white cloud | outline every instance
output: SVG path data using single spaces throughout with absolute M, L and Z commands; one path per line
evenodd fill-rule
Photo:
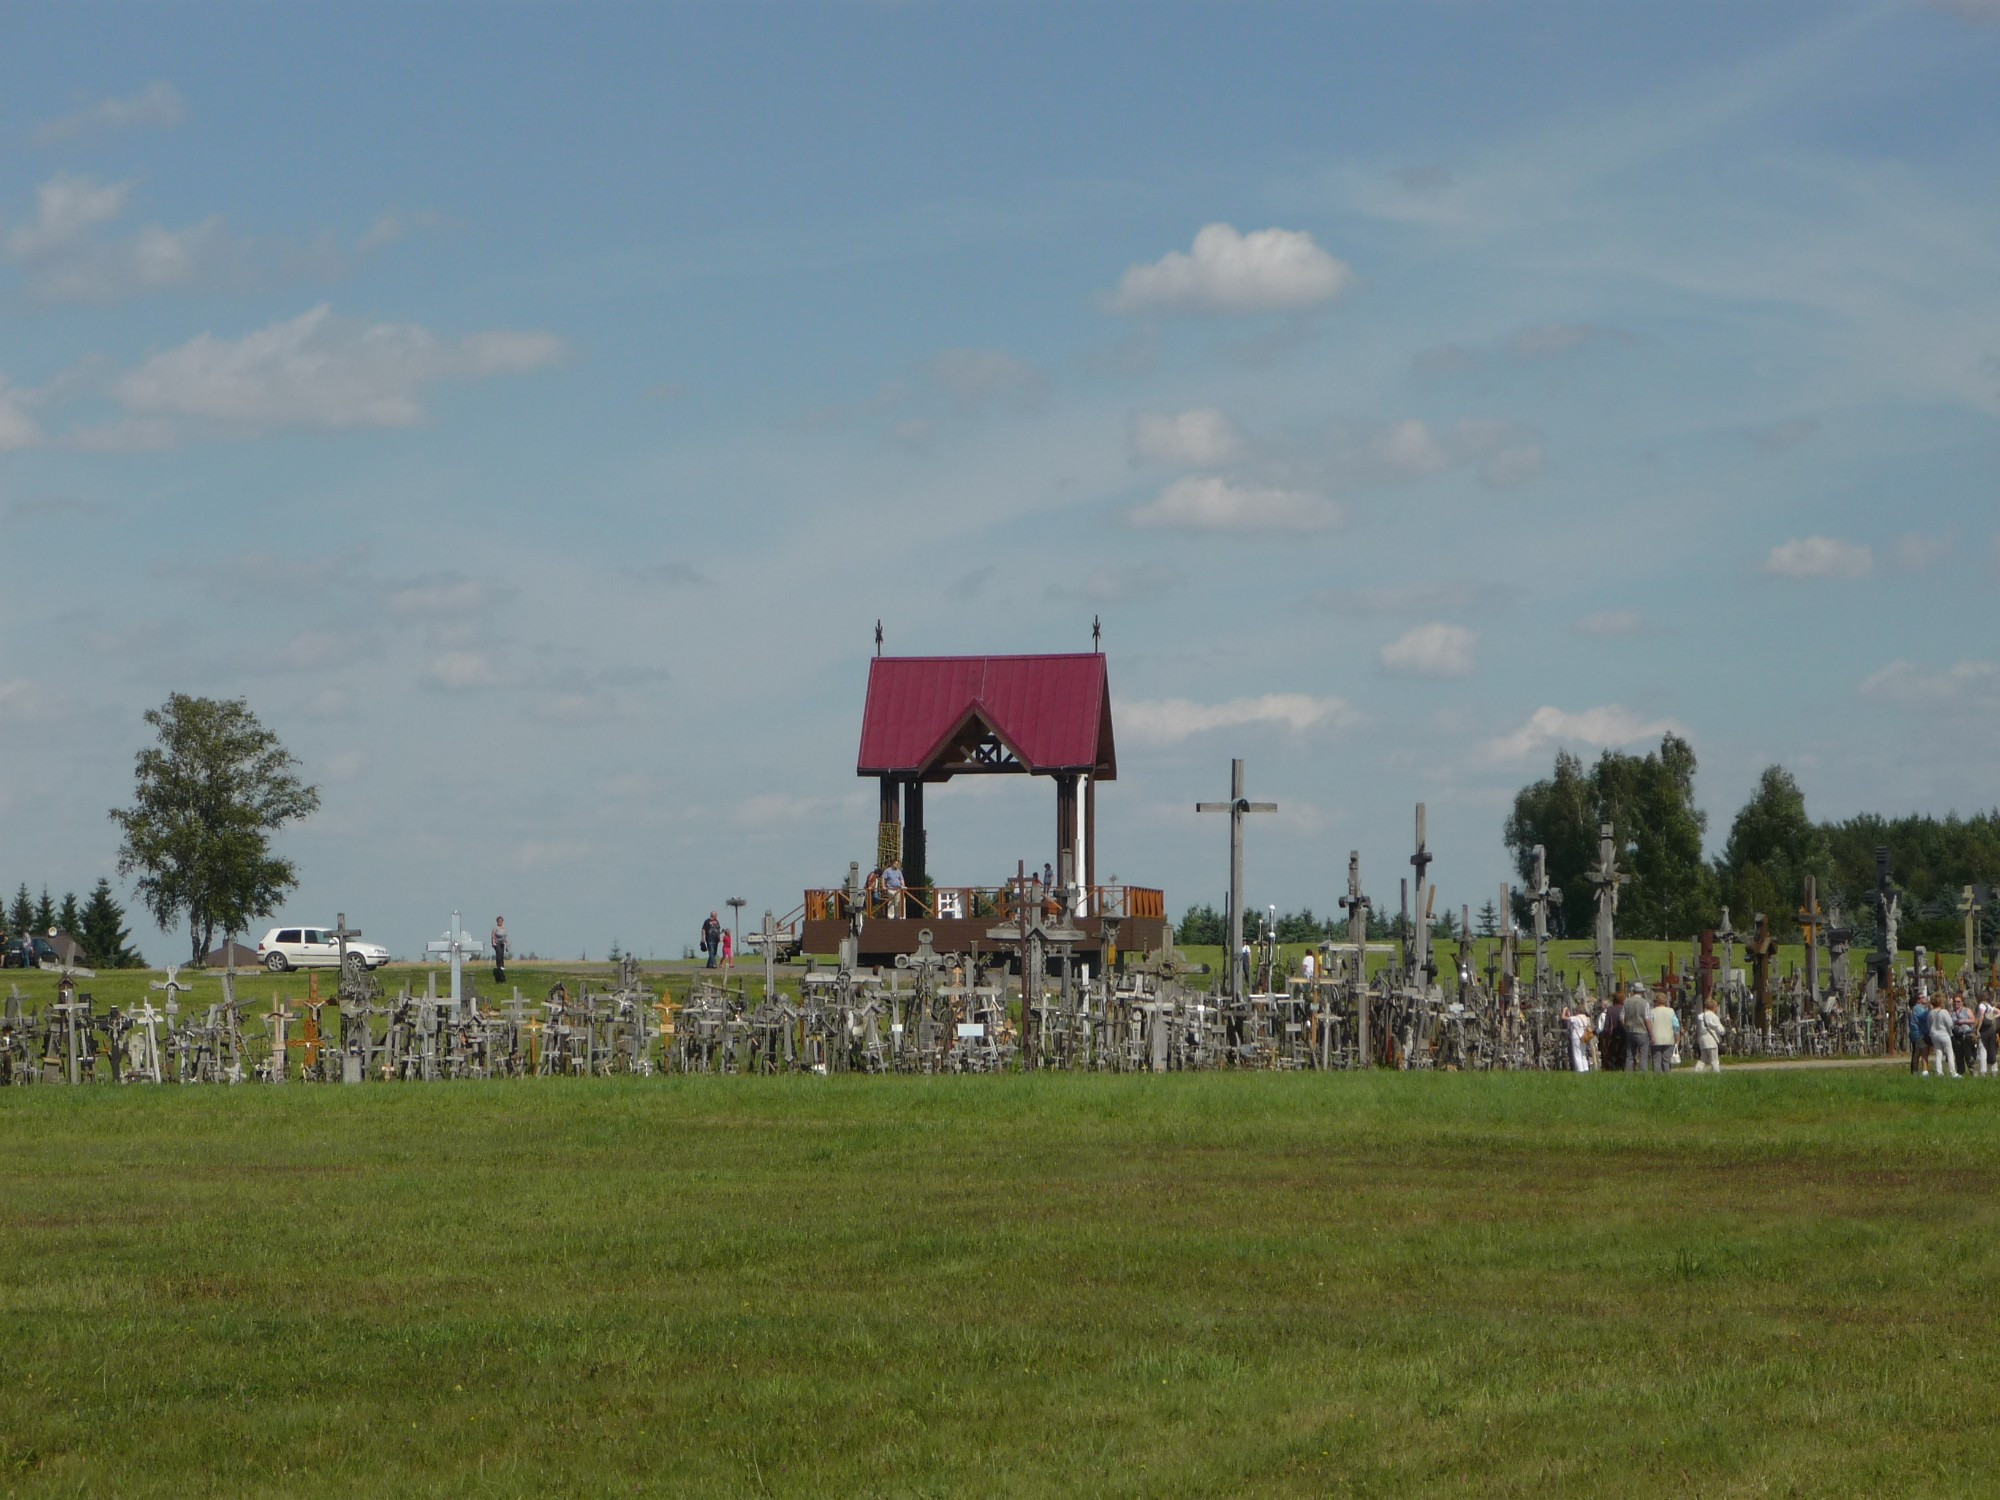
M 1335 502 L 1306 491 L 1245 484 L 1213 476 L 1193 476 L 1173 481 L 1152 500 L 1126 512 L 1127 523 L 1137 528 L 1200 531 L 1274 531 L 1319 532 L 1336 530 L 1346 523 L 1346 512 Z
M 1215 467 L 1233 458 L 1242 448 L 1242 436 L 1225 415 L 1215 408 L 1199 408 L 1172 414 L 1154 413 L 1141 414 L 1133 420 L 1130 437 L 1131 453 L 1136 460 L 1200 468 Z
M 404 427 L 423 421 L 422 388 L 440 381 L 522 373 L 546 366 L 562 358 L 565 346 L 551 334 L 498 331 L 448 341 L 417 325 L 341 320 L 325 305 L 231 341 L 206 334 L 154 357 L 112 382 L 111 394 L 132 413 L 201 419 L 234 429 Z
M 1154 562 L 1120 567 L 1108 566 L 1094 570 L 1075 585 L 1051 584 L 1046 595 L 1053 600 L 1076 600 L 1087 603 L 1105 605 L 1123 603 L 1164 592 L 1182 585 L 1185 581 L 1179 572 L 1166 564 Z
M 443 651 L 434 657 L 426 670 L 425 679 L 432 686 L 451 691 L 463 691 L 498 686 L 503 680 L 502 675 L 484 653 L 468 650 Z
M 1943 703 L 1962 698 L 1975 691 L 1989 693 L 2000 680 L 2000 664 L 1982 661 L 1963 661 L 1944 671 L 1932 671 L 1900 658 L 1870 675 L 1857 687 L 1860 696 L 1879 701 L 1905 703 Z
M 1868 576 L 1874 570 L 1874 555 L 1869 547 L 1823 536 L 1790 540 L 1774 548 L 1759 569 L 1768 576 L 1796 579 L 1838 578 L 1850 579 Z
M 72 247 L 95 228 L 121 217 L 132 182 L 108 184 L 70 173 L 58 173 L 37 189 L 37 211 L 34 221 L 10 232 L 4 245 L 9 258 L 28 263 Z
M 1591 614 L 1576 621 L 1572 627 L 1573 634 L 1600 639 L 1631 637 L 1647 633 L 1649 626 L 1640 611 L 1633 609 L 1615 609 Z
M 1393 424 L 1383 432 L 1377 441 L 1378 452 L 1385 463 L 1398 473 L 1410 477 L 1424 477 L 1450 467 L 1452 458 L 1426 425 L 1420 419 L 1410 418 Z
M 1196 233 L 1190 252 L 1171 251 L 1155 264 L 1128 267 L 1107 306 L 1112 313 L 1229 315 L 1303 311 L 1338 296 L 1352 280 L 1351 268 L 1322 249 L 1309 233 L 1273 228 L 1242 234 L 1226 223 L 1211 223 Z
M 1379 655 L 1383 669 L 1399 674 L 1443 678 L 1468 676 L 1474 669 L 1473 650 L 1478 640 L 1477 633 L 1465 627 L 1441 622 L 1434 622 L 1415 627 L 1384 647 Z
M 186 117 L 185 104 L 177 90 L 164 81 L 156 81 L 135 95 L 121 98 L 107 98 L 74 113 L 45 123 L 36 130 L 34 139 L 40 144 L 47 144 L 114 130 L 143 126 L 169 128 L 179 125 Z
M 1522 761 L 1553 745 L 1567 742 L 1602 747 L 1615 747 L 1658 739 L 1669 733 L 1686 734 L 1685 729 L 1672 719 L 1647 720 L 1620 705 L 1608 705 L 1570 713 L 1548 705 L 1537 709 L 1520 729 L 1486 742 L 1482 754 L 1492 761 Z
M 1339 697 L 1287 693 L 1241 698 L 1218 704 L 1200 704 L 1184 698 L 1119 702 L 1115 716 L 1122 736 L 1133 743 L 1174 744 L 1202 732 L 1259 725 L 1276 726 L 1298 732 L 1320 726 L 1337 726 L 1352 719 L 1352 708 Z

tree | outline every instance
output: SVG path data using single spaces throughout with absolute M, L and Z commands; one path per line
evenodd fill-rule
M 129 945 L 130 934 L 124 926 L 125 914 L 114 898 L 110 882 L 101 877 L 92 891 L 83 909 L 78 927 L 73 933 L 82 944 L 93 968 L 102 969 L 142 967 L 144 961 Z
M 1181 946 L 1227 945 L 1226 919 L 1210 904 L 1189 907 L 1183 918 L 1174 940 Z
M 74 892 L 66 894 L 55 915 L 55 924 L 65 933 L 80 940 L 79 933 L 81 918 L 80 910 Z
M 216 700 L 176 694 L 143 717 L 158 733 L 158 744 L 137 753 L 134 805 L 109 814 L 123 829 L 118 868 L 121 876 L 140 872 L 136 892 L 162 928 L 186 920 L 193 963 L 201 963 L 219 931 L 227 937 L 243 932 L 253 919 L 269 915 L 298 881 L 293 863 L 270 852 L 270 834 L 318 809 L 319 792 L 296 776 L 297 761 L 240 699 Z
M 1787 926 L 1803 895 L 1803 878 L 1811 873 L 1827 888 L 1831 883 L 1832 868 L 1824 835 L 1808 818 L 1803 793 L 1792 773 L 1774 764 L 1763 771 L 1750 798 L 1736 816 L 1716 871 L 1733 919 L 1744 931 L 1759 912 L 1769 915 L 1774 931 Z
M 34 905 L 25 880 L 19 887 L 9 910 L 7 924 L 10 931 L 17 935 L 32 932 L 34 922 Z
M 1596 789 L 1580 758 L 1565 750 L 1558 752 L 1552 777 L 1535 783 L 1518 793 L 1504 829 L 1504 840 L 1514 854 L 1516 867 L 1524 886 L 1532 886 L 1535 864 L 1533 850 L 1538 845 L 1544 848 L 1547 878 L 1552 886 L 1563 891 L 1563 910 L 1587 910 L 1592 891 L 1586 873 L 1595 859 L 1598 821 Z
M 56 925 L 56 908 L 51 898 L 48 888 L 44 885 L 33 913 L 31 925 L 34 932 L 39 935 L 46 935 L 50 927 Z
M 1499 914 L 1495 903 L 1490 899 L 1482 905 L 1477 915 L 1477 935 L 1485 939 L 1495 939 L 1499 934 Z

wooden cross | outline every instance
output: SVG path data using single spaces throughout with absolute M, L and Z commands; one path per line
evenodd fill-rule
M 1979 958 L 1977 935 L 1979 913 L 1984 909 L 1976 886 L 1968 885 L 1963 888 L 1959 909 L 1964 917 L 1965 942 L 1962 981 L 1969 993 L 1977 978 Z
M 1629 874 L 1618 869 L 1613 824 L 1603 821 L 1600 826 L 1598 863 L 1588 873 L 1588 878 L 1597 888 L 1595 963 L 1600 995 L 1611 995 L 1616 983 L 1615 922 L 1619 888 L 1632 879 Z
M 762 944 L 765 975 L 765 998 L 768 1002 L 778 999 L 777 968 L 778 938 L 785 933 L 775 923 L 772 911 L 767 908 L 759 935 Z
M 291 1016 L 287 1002 L 282 996 L 274 1000 L 273 1008 L 266 1016 L 272 1036 L 272 1048 L 271 1061 L 273 1083 L 281 1084 L 287 1081 L 288 1067 L 286 1028 Z
M 1820 935 L 1825 923 L 1825 914 L 1818 906 L 1815 876 L 1807 875 L 1805 879 L 1805 899 L 1797 915 L 1797 921 L 1805 941 L 1807 982 L 1808 990 L 1816 1006 L 1820 997 L 1818 950 Z
M 1353 951 L 1353 980 L 1357 1009 L 1357 1039 L 1359 1067 L 1370 1067 L 1369 1011 L 1366 970 L 1367 915 L 1373 903 L 1361 890 L 1358 851 L 1350 851 L 1348 870 L 1347 894 L 1339 899 L 1339 905 L 1348 914 L 1349 938 Z
M 1239 956 L 1243 941 L 1243 818 L 1250 813 L 1275 813 L 1278 809 L 1276 803 L 1248 801 L 1244 789 L 1244 760 L 1232 759 L 1230 801 L 1221 803 L 1211 802 L 1197 803 L 1196 810 L 1202 813 L 1228 813 L 1230 820 L 1229 946 L 1226 958 L 1227 971 L 1230 977 L 1229 993 L 1233 1000 L 1241 1000 L 1242 977 Z
M 1719 965 L 1714 949 L 1716 933 L 1712 930 L 1703 930 L 1700 939 L 1700 955 L 1696 963 L 1698 978 L 1698 995 L 1704 1006 L 1714 997 L 1714 974 Z
M 1409 861 L 1415 871 L 1414 903 L 1416 914 L 1415 926 L 1411 930 L 1412 974 L 1419 976 L 1426 991 L 1436 978 L 1437 968 L 1430 949 L 1430 927 L 1435 894 L 1427 879 L 1428 866 L 1435 860 L 1427 846 L 1426 805 L 1418 802 L 1415 809 L 1415 849 Z
M 1548 920 L 1552 910 L 1562 903 L 1561 889 L 1551 887 L 1547 878 L 1545 846 L 1537 845 L 1533 848 L 1534 871 L 1533 882 L 1529 892 L 1529 901 L 1535 924 L 1535 979 L 1538 1001 L 1550 981 L 1548 954 Z
M 349 940 L 360 937 L 364 934 L 358 929 L 347 928 L 345 913 L 340 911 L 337 915 L 337 925 L 331 934 L 338 944 L 338 972 L 344 977 L 347 971 L 347 945 Z
M 1767 1026 L 1769 1010 L 1769 985 L 1770 963 L 1778 947 L 1770 932 L 1767 914 L 1758 913 L 1755 922 L 1755 937 L 1745 946 L 1753 961 L 1753 993 L 1756 1003 L 1756 1023 L 1760 1031 Z

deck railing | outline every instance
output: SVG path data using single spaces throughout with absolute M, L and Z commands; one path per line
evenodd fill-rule
M 1022 889 L 1019 883 L 984 887 L 938 886 L 905 889 L 898 899 L 878 890 L 861 893 L 852 898 L 867 917 L 1004 922 L 1015 918 Z M 1125 918 L 1165 918 L 1164 892 L 1158 889 L 1121 885 L 1091 887 L 1083 913 L 1087 917 Z M 801 915 L 806 920 L 845 920 L 850 912 L 850 893 L 843 887 L 805 891 Z M 1026 900 L 1049 900 L 1038 882 L 1027 883 Z

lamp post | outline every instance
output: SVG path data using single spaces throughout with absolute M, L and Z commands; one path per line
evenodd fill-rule
M 740 953 L 740 917 L 741 911 L 747 903 L 745 898 L 738 896 L 731 896 L 725 903 L 732 907 L 732 951 Z

